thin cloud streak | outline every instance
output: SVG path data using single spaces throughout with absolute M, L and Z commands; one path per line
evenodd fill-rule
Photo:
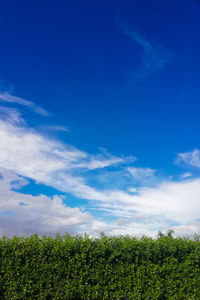
M 70 131 L 67 127 L 58 125 L 43 125 L 38 127 L 40 128 L 38 129 L 43 130 L 49 132 L 68 132 Z
M 48 112 L 39 106 L 28 100 L 26 100 L 22 98 L 14 96 L 7 92 L 2 92 L 4 93 L 0 93 L 0 101 L 6 102 L 9 103 L 14 103 L 29 107 L 34 111 L 39 114 L 43 116 L 48 116 L 49 114 Z

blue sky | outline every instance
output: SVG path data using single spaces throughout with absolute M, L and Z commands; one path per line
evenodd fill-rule
M 19 1 L 9 0 L 1 4 L 0 23 L 0 168 L 0 235 L 28 235 L 35 232 L 50 234 L 69 232 L 73 234 L 86 232 L 94 236 L 102 231 L 108 234 L 150 235 L 155 236 L 159 230 L 165 231 L 172 227 L 176 235 L 190 235 L 200 232 L 200 146 L 199 131 L 200 89 L 199 85 L 200 71 L 200 1 L 173 1 L 143 0 L 139 1 L 63 1 Z

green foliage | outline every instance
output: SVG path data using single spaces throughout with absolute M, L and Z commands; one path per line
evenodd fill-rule
M 127 236 L 113 237 L 108 237 L 103 234 L 99 238 L 91 239 L 86 235 L 73 237 L 68 234 L 62 236 L 57 234 L 55 238 L 47 236 L 40 238 L 35 234 L 29 237 L 14 237 L 10 239 L 4 236 L 0 240 L 0 299 L 41 299 L 77 299 L 121 299 L 125 300 L 132 299 L 136 300 L 145 299 L 158 299 L 162 300 L 169 299 L 200 299 L 200 240 L 197 236 L 192 240 L 185 238 L 173 238 L 171 230 L 165 235 L 160 232 L 158 240 L 154 240 L 145 236 L 140 239 L 132 238 Z

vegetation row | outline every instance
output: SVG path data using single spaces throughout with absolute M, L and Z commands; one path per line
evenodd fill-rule
M 76 299 L 135 299 L 158 299 L 162 300 L 167 299 L 200 299 L 200 238 L 193 239 L 185 238 L 173 238 L 170 234 L 167 236 L 160 234 L 159 238 L 153 239 L 145 236 L 139 239 L 126 236 L 110 237 L 101 234 L 100 238 L 90 238 L 86 235 L 82 236 L 58 235 L 54 237 L 46 236 L 40 237 L 35 234 L 29 237 L 18 237 L 8 238 L 4 235 L 0 240 L 0 299 L 60 299 L 65 300 Z

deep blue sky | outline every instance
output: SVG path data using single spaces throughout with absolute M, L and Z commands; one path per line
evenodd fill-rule
M 199 117 L 200 37 L 199 33 L 200 23 L 200 5 L 194 1 L 115 1 L 9 1 L 1 2 L 1 23 L 0 30 L 1 44 L 0 51 L 1 79 L 2 85 L 14 86 L 15 93 L 38 103 L 54 113 L 60 121 L 68 125 L 74 131 L 68 138 L 82 148 L 93 151 L 100 145 L 108 148 L 111 152 L 118 153 L 141 155 L 145 163 L 156 163 L 160 152 L 167 151 L 168 155 L 187 150 L 197 146 L 199 131 Z M 141 64 L 141 47 L 124 34 L 119 25 L 121 21 L 131 28 L 136 28 L 149 42 L 170 52 L 172 57 L 168 64 L 163 69 L 148 76 L 136 84 L 131 73 Z M 160 159 L 159 163 L 166 164 L 166 156 L 163 163 Z M 90 143 L 83 142 L 89 139 Z M 145 151 L 147 146 L 149 151 Z
M 143 0 L 139 1 L 117 0 L 88 1 L 74 0 L 23 1 L 7 0 L 0 3 L 0 82 L 1 92 L 7 92 L 20 98 L 27 99 L 44 108 L 51 113 L 47 120 L 48 125 L 57 124 L 68 127 L 68 132 L 50 133 L 54 138 L 92 154 L 98 153 L 100 147 L 106 148 L 114 156 L 137 156 L 135 167 L 158 169 L 164 176 L 176 176 L 180 171 L 180 167 L 174 161 L 179 153 L 188 152 L 200 148 L 200 123 L 199 119 L 200 103 L 200 2 L 189 0 L 180 1 L 176 0 Z M 41 118 L 37 118 L 29 112 L 25 112 L 26 121 L 30 127 L 39 128 L 45 121 Z M 190 170 L 181 165 L 182 172 Z

